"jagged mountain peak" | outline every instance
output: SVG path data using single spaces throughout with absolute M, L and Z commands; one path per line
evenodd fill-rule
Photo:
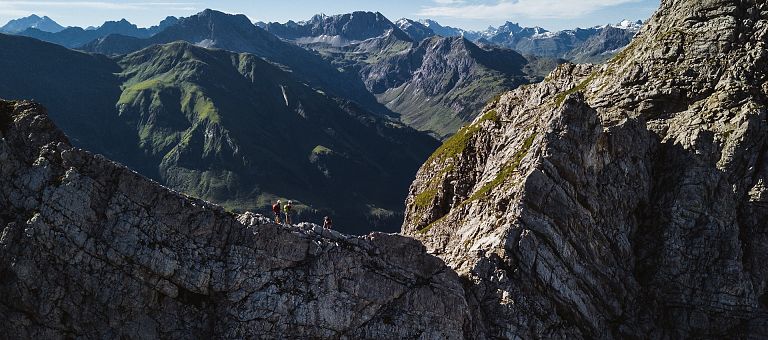
M 282 38 L 292 40 L 322 37 L 338 37 L 350 43 L 383 36 L 389 32 L 393 32 L 405 39 L 410 40 L 410 38 L 380 12 L 357 11 L 351 13 L 332 15 L 320 14 L 313 16 L 310 20 L 296 23 L 268 23 L 265 28 L 272 33 Z
M 521 31 L 523 28 L 517 23 L 515 23 L 507 21 L 502 25 L 497 28 L 496 31 L 514 33 Z
M 443 26 L 436 21 L 429 19 L 423 19 L 418 21 L 427 27 L 431 30 L 437 35 L 449 37 L 452 36 L 466 36 L 470 38 L 474 38 L 477 34 L 474 32 L 468 31 L 461 29 L 448 26 Z
M 116 21 L 107 21 L 98 28 L 105 30 L 114 31 L 123 30 L 138 29 L 138 26 L 134 24 L 123 18 L 123 19 Z
M 186 18 L 182 18 L 181 21 L 188 20 L 195 18 L 195 19 L 208 21 L 213 23 L 218 22 L 224 22 L 235 25 L 246 27 L 255 26 L 246 15 L 242 14 L 234 14 L 226 13 L 221 11 L 215 10 L 209 8 L 202 11 L 192 16 Z
M 27 17 L 11 20 L 6 24 L 0 28 L 0 32 L 15 34 L 31 28 L 41 30 L 39 31 L 55 33 L 66 29 L 47 16 L 41 17 L 35 14 L 33 14 Z
M 473 118 L 476 110 L 500 91 L 513 88 L 529 81 L 529 76 L 524 70 L 529 61 L 516 52 L 506 49 L 482 48 L 461 36 L 448 37 L 432 36 L 403 51 L 391 54 L 377 63 L 364 66 L 361 72 L 369 89 L 389 108 L 401 114 L 401 121 L 422 131 L 428 131 L 441 139 L 453 133 L 462 125 Z M 481 88 L 477 84 L 485 84 Z
M 422 23 L 426 26 L 429 27 L 431 26 L 442 27 L 438 22 L 431 19 L 422 19 L 418 21 Z
M 422 23 L 420 22 L 405 18 L 397 20 L 396 25 L 404 32 L 413 40 L 417 42 L 423 40 L 427 38 L 436 35 L 434 31 Z
M 180 40 L 188 41 L 206 47 L 214 47 L 225 48 L 235 51 L 245 51 L 253 53 L 279 53 L 279 48 L 275 46 L 276 51 L 270 52 L 268 45 L 281 45 L 276 37 L 253 24 L 247 16 L 240 14 L 230 14 L 210 9 L 207 9 L 194 15 L 180 19 L 178 22 L 152 37 L 153 41 L 164 43 Z

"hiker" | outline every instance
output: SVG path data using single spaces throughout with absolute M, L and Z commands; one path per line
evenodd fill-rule
M 329 216 L 325 216 L 324 218 L 324 222 L 323 227 L 327 229 L 332 229 L 333 223 L 330 217 Z
M 275 216 L 275 223 L 277 224 L 281 224 L 280 216 L 281 212 L 281 201 L 279 200 L 272 206 L 272 210 Z
M 286 224 L 291 225 L 291 219 L 292 201 L 289 200 L 286 205 L 284 205 L 285 220 Z

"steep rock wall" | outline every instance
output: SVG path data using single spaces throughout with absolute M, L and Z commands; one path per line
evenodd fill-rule
M 411 189 L 403 232 L 422 240 L 431 252 L 444 259 L 467 279 L 466 287 L 475 322 L 474 336 L 515 338 L 552 337 L 556 338 L 759 337 L 768 334 L 766 295 L 766 260 L 768 153 L 766 46 L 768 39 L 768 8 L 763 1 L 703 1 L 667 0 L 626 50 L 603 66 L 562 65 L 541 84 L 518 89 L 485 108 L 485 114 L 446 143 L 421 169 Z

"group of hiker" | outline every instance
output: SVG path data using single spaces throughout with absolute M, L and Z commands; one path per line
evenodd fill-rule
M 290 199 L 286 204 L 282 204 L 281 200 L 277 200 L 277 202 L 272 206 L 272 210 L 275 216 L 275 224 L 281 224 L 281 213 L 284 217 L 285 224 L 291 225 L 292 223 L 291 217 L 292 211 L 292 202 Z M 323 227 L 328 229 L 332 229 L 333 223 L 329 215 L 324 217 Z

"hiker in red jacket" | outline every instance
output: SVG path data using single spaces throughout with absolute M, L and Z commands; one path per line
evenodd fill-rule
M 279 199 L 274 205 L 273 203 L 272 209 L 275 216 L 275 223 L 277 224 L 281 224 L 280 216 L 281 212 L 281 202 Z

